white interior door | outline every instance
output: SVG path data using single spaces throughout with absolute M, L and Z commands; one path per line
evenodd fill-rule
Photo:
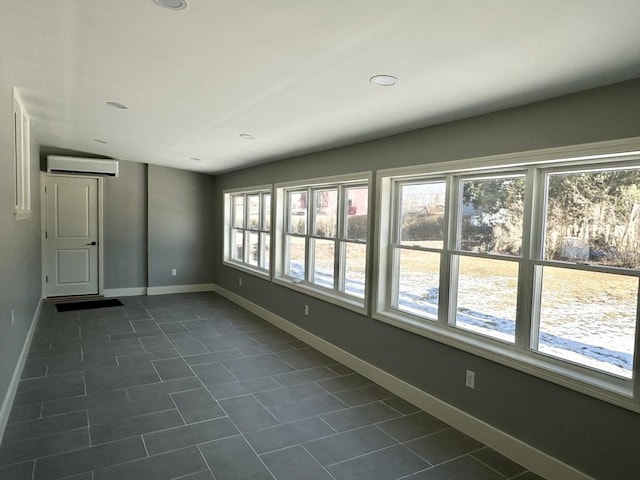
M 46 297 L 59 296 L 93 294 L 98 294 L 98 247 L 98 178 L 47 175 L 45 183 L 46 223 L 45 243 L 46 247 Z

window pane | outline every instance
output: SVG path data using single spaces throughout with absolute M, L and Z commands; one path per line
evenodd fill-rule
M 446 189 L 445 182 L 428 183 L 407 185 L 401 185 L 401 244 L 435 248 L 442 248 L 444 236 L 444 220 Z
M 259 233 L 249 232 L 249 247 L 247 252 L 248 256 L 247 263 L 254 266 L 259 266 L 259 252 L 260 254 L 259 245 Z
M 437 320 L 438 313 L 440 254 L 439 253 L 402 249 L 396 249 L 399 257 L 398 293 L 397 304 L 399 310 L 434 320 Z
M 262 238 L 261 247 L 262 249 L 260 258 L 261 262 L 261 267 L 268 270 L 270 266 L 270 235 L 267 233 L 261 233 L 261 240 Z
M 307 216 L 307 192 L 289 192 L 289 214 L 288 233 L 306 234 L 307 232 L 306 222 Z
M 459 256 L 459 270 L 457 290 L 456 326 L 495 338 L 511 342 L 515 342 L 515 325 L 517 301 L 518 271 L 518 263 L 509 261 L 483 258 Z
M 335 251 L 335 241 L 331 240 L 327 240 L 313 239 L 314 268 L 313 273 L 313 283 L 329 288 L 334 288 L 334 273 Z
M 256 230 L 260 227 L 260 195 L 248 195 L 247 198 L 249 213 L 248 224 L 248 228 Z
M 543 267 L 538 350 L 555 357 L 628 378 L 632 377 L 637 308 L 638 285 L 639 279 L 635 277 L 552 267 Z
M 238 196 L 233 196 L 233 206 L 234 208 L 233 213 L 233 226 L 237 228 L 244 228 L 244 195 Z
M 460 223 L 460 249 L 466 251 L 485 253 L 517 255 L 521 254 L 524 206 L 524 176 L 513 176 L 500 178 L 467 180 L 462 182 L 462 213 Z
M 287 275 L 304 281 L 305 275 L 305 238 L 291 236 L 287 236 L 287 255 L 285 269 Z
M 337 189 L 330 189 L 326 190 L 314 191 L 315 208 L 314 229 L 314 235 L 329 237 L 335 237 L 337 229 L 337 202 L 338 198 Z
M 640 268 L 640 170 L 636 169 L 625 170 L 562 174 L 551 174 L 548 178 L 545 238 L 545 259 L 592 263 L 629 268 Z
M 232 233 L 232 240 L 231 255 L 232 259 L 244 262 L 244 235 L 243 231 L 233 230 Z
M 268 231 L 270 230 L 271 218 L 271 194 L 263 194 L 262 198 L 263 206 L 263 230 Z
M 365 294 L 366 249 L 366 244 L 346 243 L 345 248 L 344 287 L 344 292 L 350 295 L 360 298 L 364 298 Z
M 363 241 L 367 240 L 368 201 L 368 187 L 345 188 L 347 217 L 346 226 L 346 238 Z

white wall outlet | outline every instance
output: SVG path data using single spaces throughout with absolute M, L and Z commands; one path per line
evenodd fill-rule
M 175 268 L 171 270 L 171 274 L 172 276 L 176 276 L 177 274 L 177 268 L 176 270 Z
M 475 388 L 475 372 L 468 370 L 466 370 L 465 385 L 467 387 L 473 389 Z
M 238 277 L 238 285 L 241 286 L 242 286 L 242 277 Z
M 309 306 L 305 304 L 304 309 L 304 315 L 307 316 L 309 315 Z
M 11 326 L 14 326 L 15 324 L 15 311 L 13 310 L 11 310 Z

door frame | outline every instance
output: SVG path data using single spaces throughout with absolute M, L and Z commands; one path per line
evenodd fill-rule
M 98 225 L 98 295 L 104 295 L 104 223 L 104 176 L 95 175 L 73 174 L 54 174 L 40 171 L 40 200 L 41 222 L 40 226 L 41 248 L 41 298 L 44 299 L 48 298 L 46 277 L 47 273 L 47 252 L 45 234 L 47 227 L 47 208 L 45 192 L 46 181 L 47 177 L 80 177 L 93 179 L 97 180 Z

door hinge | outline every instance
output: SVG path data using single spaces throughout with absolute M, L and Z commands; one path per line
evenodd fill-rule
M 49 275 L 45 276 L 45 283 L 48 283 L 48 276 Z
M 45 231 L 45 239 L 49 238 L 48 237 L 48 233 L 49 232 Z
M 45 195 L 47 192 L 47 188 L 45 185 L 44 189 Z

